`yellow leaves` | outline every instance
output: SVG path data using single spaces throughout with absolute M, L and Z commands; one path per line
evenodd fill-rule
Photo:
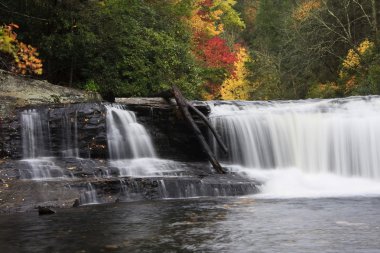
M 190 22 L 192 29 L 194 33 L 198 33 L 202 31 L 203 31 L 205 23 L 201 18 L 199 15 L 197 15 L 193 14 L 192 16 L 191 14 Z
M 372 50 L 374 47 L 374 43 L 370 41 L 367 39 L 366 39 L 355 49 L 357 50 L 350 49 L 345 59 L 342 64 L 344 69 L 352 69 L 358 67 L 360 64 L 360 59 L 368 50 Z
M 211 10 L 209 15 L 211 20 L 215 21 L 220 20 L 220 16 L 223 14 L 223 11 L 219 9 L 212 11 Z
M 360 63 L 359 55 L 352 49 L 350 49 L 345 59 L 342 64 L 344 68 L 348 69 L 358 67 Z
M 198 35 L 201 34 L 205 34 L 210 37 L 216 36 L 223 32 L 223 24 L 216 24 L 205 19 L 201 16 L 196 14 L 193 14 L 190 19 L 190 23 L 194 34 Z
M 17 34 L 12 30 L 18 28 L 18 25 L 14 24 L 9 25 L 0 27 L 0 52 L 8 54 L 12 56 L 14 62 L 13 63 L 14 66 L 13 71 L 24 75 L 29 73 L 38 75 L 42 75 L 42 61 L 38 57 L 37 49 L 31 46 L 17 40 Z
M 204 34 L 210 37 L 216 36 L 224 32 L 224 25 L 220 21 L 221 15 L 223 15 L 223 11 L 219 9 L 208 8 L 202 5 L 204 2 L 202 1 L 198 3 L 198 6 L 194 9 L 190 19 L 190 24 L 195 35 L 198 36 L 201 34 Z
M 235 69 L 234 74 L 224 81 L 221 88 L 221 98 L 224 100 L 245 100 L 249 99 L 250 95 L 251 88 L 250 84 L 247 79 L 248 72 L 245 65 L 250 59 L 246 49 L 243 47 L 239 47 L 237 54 L 237 60 L 234 65 Z
M 344 60 L 343 60 L 341 68 L 339 72 L 339 78 L 342 84 L 342 88 L 345 95 L 356 95 L 363 91 L 368 92 L 374 92 L 374 90 L 366 84 L 363 85 L 363 77 L 365 80 L 368 76 L 368 65 L 376 56 L 374 53 L 375 44 L 367 39 L 365 39 L 355 48 L 348 50 L 347 54 Z
M 0 28 L 0 52 L 2 52 L 13 55 L 15 50 L 15 44 L 17 35 L 12 31 L 13 27 L 15 27 L 15 26 L 11 24 L 12 25 L 2 26 Z
M 373 49 L 374 47 L 374 43 L 370 41 L 367 39 L 365 39 L 358 47 L 357 49 L 360 54 L 362 55 L 366 53 L 369 49 Z
M 302 3 L 294 10 L 292 15 L 293 19 L 300 22 L 305 20 L 310 16 L 311 12 L 321 7 L 321 1 L 319 0 L 309 0 Z
M 218 35 L 222 33 L 223 31 L 223 24 L 218 24 L 220 25 L 210 25 L 206 26 L 206 33 L 211 37 L 217 36 Z

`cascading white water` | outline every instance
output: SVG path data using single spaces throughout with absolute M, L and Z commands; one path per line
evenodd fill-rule
M 376 96 L 369 97 L 354 97 L 342 99 L 265 102 L 209 102 L 212 109 L 210 117 L 212 122 L 222 136 L 230 151 L 227 157 L 219 157 L 231 164 L 238 164 L 256 171 L 264 169 L 275 169 L 274 171 L 281 169 L 296 169 L 309 174 L 331 174 L 339 176 L 357 177 L 371 179 L 380 179 L 380 97 Z M 376 188 L 380 192 L 380 188 Z
M 47 156 L 45 147 L 48 143 L 48 139 L 45 132 L 44 125 L 39 112 L 34 109 L 30 110 L 26 110 L 21 113 L 22 136 L 23 144 L 23 158 L 35 158 L 41 156 Z
M 97 199 L 97 194 L 96 190 L 91 183 L 88 183 L 87 186 L 87 190 L 81 194 L 80 199 L 80 201 L 79 199 L 81 205 L 87 205 L 98 204 L 99 202 L 98 197 Z
M 79 158 L 78 137 L 78 130 L 77 111 L 75 111 L 74 116 L 75 117 L 71 117 L 69 113 L 63 113 L 62 118 L 62 144 L 61 142 L 62 149 L 62 153 L 64 157 L 74 157 Z
M 148 132 L 143 125 L 138 123 L 135 114 L 131 111 L 125 110 L 122 105 L 106 105 L 107 113 L 106 119 L 107 125 L 107 135 L 110 160 L 110 166 L 118 168 L 120 176 L 136 176 L 140 177 L 153 176 L 181 176 L 185 170 L 183 164 L 174 161 L 161 159 L 157 158 L 153 144 Z
M 121 106 L 115 105 L 113 106 L 107 106 L 107 134 L 109 154 L 111 159 L 115 160 L 148 157 L 155 157 L 155 152 L 149 135 L 143 125 L 142 125 L 137 122 L 135 114 L 132 111 L 124 110 Z
M 106 106 L 107 110 L 107 114 L 106 118 L 107 124 L 107 132 L 108 146 L 111 166 L 118 168 L 120 176 L 139 176 L 158 175 L 162 174 L 162 167 L 156 165 L 157 163 L 162 164 L 161 160 L 155 158 L 156 156 L 154 148 L 150 137 L 144 126 L 137 122 L 135 114 L 131 111 L 126 110 L 120 105 L 113 105 L 111 106 Z
M 28 166 L 27 170 L 21 172 L 21 176 L 24 178 L 29 178 L 39 180 L 49 179 L 55 177 L 62 177 L 63 175 L 61 168 L 56 165 L 49 156 L 49 129 L 47 121 L 42 118 L 40 112 L 34 109 L 30 110 L 26 110 L 21 113 L 22 144 L 23 150 L 23 162 Z

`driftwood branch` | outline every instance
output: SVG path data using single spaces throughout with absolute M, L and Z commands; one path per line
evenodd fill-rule
M 221 138 L 214 128 L 210 123 L 206 116 L 194 106 L 191 103 L 187 102 L 188 107 L 195 113 L 199 116 L 211 131 L 215 138 L 218 143 L 223 151 L 224 152 L 227 154 L 228 152 L 228 150 L 226 146 L 222 141 Z
M 213 167 L 217 172 L 221 174 L 225 174 L 226 172 L 225 171 L 220 164 L 211 150 L 209 146 L 201 132 L 199 128 L 194 121 L 188 109 L 189 108 L 189 104 L 185 98 L 182 95 L 178 87 L 174 86 L 173 85 L 172 92 L 172 93 L 182 114 L 186 120 L 196 136 L 208 158 Z

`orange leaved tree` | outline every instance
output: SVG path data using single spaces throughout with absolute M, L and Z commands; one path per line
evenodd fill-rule
M 18 40 L 17 35 L 14 31 L 19 26 L 15 24 L 10 24 L 8 25 L 0 26 L 0 67 L 4 68 L 13 72 L 18 73 L 24 75 L 28 74 L 41 75 L 43 71 L 42 68 L 43 67 L 42 62 L 38 57 L 37 49 Z

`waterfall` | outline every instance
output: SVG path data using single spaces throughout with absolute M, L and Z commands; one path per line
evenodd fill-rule
M 343 176 L 371 178 L 380 178 L 380 96 L 355 97 L 340 99 L 318 100 L 251 102 L 209 102 L 212 109 L 210 117 L 213 124 L 221 134 L 230 151 L 227 157 L 219 154 L 220 159 L 231 164 L 236 164 L 255 169 L 275 169 L 296 168 L 307 173 L 329 173 Z
M 119 172 L 119 176 L 143 177 L 160 176 L 170 177 L 173 176 L 181 176 L 186 170 L 184 164 L 170 160 L 158 159 L 152 142 L 149 134 L 143 125 L 137 122 L 136 115 L 131 111 L 127 110 L 121 105 L 114 104 L 106 106 L 107 112 L 106 118 L 108 147 L 110 160 L 110 166 L 117 168 Z
M 80 199 L 80 203 L 81 205 L 85 205 L 98 204 L 99 202 L 98 197 L 97 199 L 97 194 L 96 190 L 91 183 L 88 183 L 87 186 L 87 190 L 81 194 Z
M 29 109 L 31 110 L 26 110 L 21 113 L 21 123 L 23 147 L 23 158 L 35 158 L 40 156 L 44 156 L 48 155 L 46 148 L 49 142 L 47 131 L 48 127 L 44 122 L 39 112 L 34 109 Z
M 135 114 L 132 111 L 124 110 L 121 106 L 116 105 L 112 106 L 107 106 L 107 134 L 109 155 L 112 160 L 129 159 L 134 158 L 151 157 L 155 157 L 155 151 L 149 135 L 143 125 L 142 125 L 137 122 Z
M 49 157 L 50 153 L 50 138 L 48 121 L 46 119 L 46 115 L 41 112 L 34 109 L 26 110 L 21 113 L 21 120 L 23 156 L 23 160 L 21 161 L 27 168 L 20 170 L 21 178 L 38 180 L 42 180 L 64 176 L 63 175 L 62 169 L 54 163 L 53 159 Z
M 113 105 L 111 106 L 106 106 L 107 112 L 106 118 L 107 126 L 107 131 L 108 147 L 111 166 L 118 168 L 120 176 L 144 176 L 157 174 L 158 169 L 156 165 L 157 161 L 155 151 L 150 137 L 144 126 L 137 122 L 135 114 L 131 111 L 126 110 L 120 105 Z
M 62 144 L 61 142 L 62 149 L 62 153 L 64 157 L 74 157 L 78 158 L 79 156 L 78 139 L 78 129 L 77 114 L 77 110 L 76 112 L 75 110 L 73 118 L 70 114 L 71 113 L 64 112 L 62 116 Z

